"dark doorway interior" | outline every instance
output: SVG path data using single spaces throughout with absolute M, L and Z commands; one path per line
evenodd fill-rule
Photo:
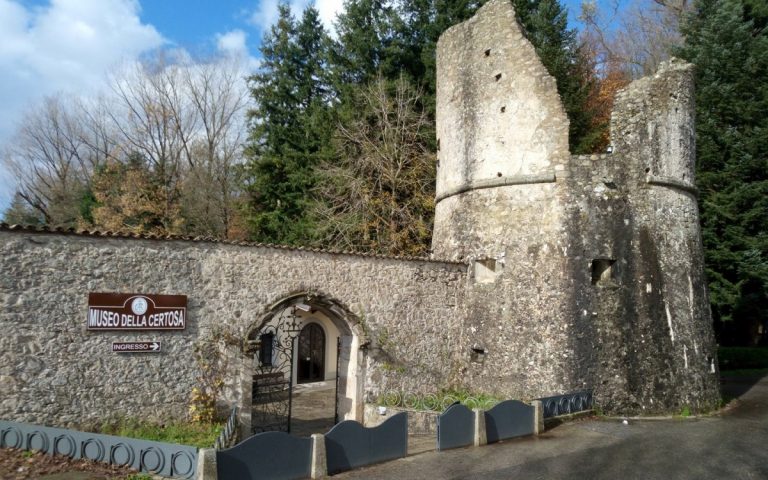
M 325 340 L 325 335 L 321 327 L 315 323 L 310 323 L 303 328 L 299 336 L 298 343 L 297 383 L 308 383 L 324 380 Z

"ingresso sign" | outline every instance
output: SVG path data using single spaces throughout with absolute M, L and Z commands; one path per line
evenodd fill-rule
M 147 342 L 112 342 L 112 351 L 119 353 L 158 353 L 161 349 L 161 343 L 155 341 Z
M 184 330 L 186 326 L 186 315 L 187 297 L 182 295 L 154 295 L 132 294 L 102 293 L 90 293 L 88 305 L 87 330 L 96 331 L 102 331 L 119 330 L 123 331 L 142 330 Z

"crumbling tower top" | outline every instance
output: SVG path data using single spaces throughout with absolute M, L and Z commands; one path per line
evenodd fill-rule
M 480 184 L 484 189 L 492 185 L 519 181 L 539 176 L 553 176 L 556 166 L 565 164 L 568 157 L 568 120 L 557 92 L 556 82 L 539 59 L 532 44 L 526 39 L 516 19 L 513 6 L 509 0 L 491 0 L 469 20 L 447 30 L 440 38 L 437 49 L 438 76 L 437 81 L 437 130 L 439 149 L 438 156 L 437 201 Z

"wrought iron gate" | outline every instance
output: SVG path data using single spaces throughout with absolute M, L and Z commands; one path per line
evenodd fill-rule
M 291 419 L 293 403 L 293 391 L 296 344 L 302 330 L 302 320 L 296 316 L 294 308 L 290 307 L 269 321 L 258 333 L 258 339 L 250 339 L 252 353 L 258 353 L 254 359 L 254 374 L 252 378 L 252 409 L 251 416 L 252 434 L 274 431 L 291 432 Z M 342 340 L 337 337 L 336 376 L 334 387 L 334 404 L 333 424 L 339 423 L 339 392 L 345 388 L 346 383 L 342 381 L 339 369 L 341 364 Z
M 341 337 L 337 338 L 336 353 L 336 373 L 334 397 L 334 424 L 339 424 L 339 414 L 338 410 L 339 404 L 339 385 L 341 376 L 339 370 L 340 366 L 341 348 Z
M 259 333 L 258 347 L 258 356 L 254 361 L 256 365 L 252 381 L 252 434 L 270 431 L 281 431 L 290 433 L 293 374 L 293 356 L 295 341 L 300 331 L 300 320 L 296 317 L 293 309 L 288 309 L 272 319 Z

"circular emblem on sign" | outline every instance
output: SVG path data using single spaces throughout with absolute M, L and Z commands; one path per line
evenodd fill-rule
M 148 308 L 148 304 L 145 298 L 140 297 L 133 300 L 131 305 L 131 309 L 134 314 L 138 315 L 142 315 L 146 312 Z

